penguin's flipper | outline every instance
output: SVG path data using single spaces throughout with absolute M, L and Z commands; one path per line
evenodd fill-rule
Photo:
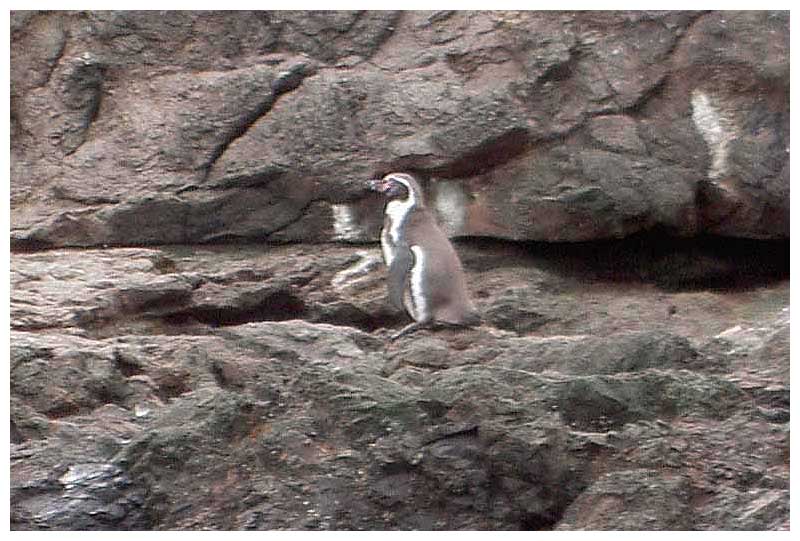
M 403 300 L 404 293 L 408 279 L 408 275 L 413 264 L 414 258 L 412 253 L 408 247 L 398 247 L 395 253 L 395 256 L 389 268 L 388 285 L 390 303 L 398 310 L 404 310 Z

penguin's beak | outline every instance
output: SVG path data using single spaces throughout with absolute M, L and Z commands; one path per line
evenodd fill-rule
M 380 193 L 384 193 L 388 187 L 386 182 L 382 179 L 372 179 L 367 181 L 367 185 L 370 190 L 375 191 Z

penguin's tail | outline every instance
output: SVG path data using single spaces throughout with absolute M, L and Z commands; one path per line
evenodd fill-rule
M 473 308 L 466 310 L 461 309 L 456 313 L 439 313 L 435 319 L 437 323 L 455 327 L 469 327 L 480 326 L 482 322 L 482 318 L 478 311 Z

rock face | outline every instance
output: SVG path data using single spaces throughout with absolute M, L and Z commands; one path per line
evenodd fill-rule
M 388 309 L 377 247 L 263 247 L 55 250 L 13 256 L 11 322 L 12 526 L 21 529 L 782 529 L 788 528 L 789 370 L 788 281 L 765 280 L 734 291 L 655 285 L 645 277 L 615 282 L 605 277 L 600 253 L 589 268 L 578 268 L 586 254 L 531 253 L 528 249 L 472 243 L 458 246 L 487 323 L 473 331 L 423 331 L 390 344 L 386 336 L 406 321 Z M 615 262 L 630 248 L 616 247 L 606 255 Z
M 358 13 L 232 12 L 224 13 L 72 12 L 12 14 L 12 241 L 15 247 L 126 245 L 217 242 L 231 239 L 272 240 L 374 240 L 376 207 L 363 199 L 362 180 L 394 170 L 409 170 L 420 176 L 451 234 L 520 240 L 579 241 L 620 237 L 656 228 L 687 237 L 707 232 L 740 238 L 788 238 L 789 188 L 789 12 L 678 13 L 674 12 L 565 13 L 561 12 L 384 12 Z
M 63 12 L 11 13 L 11 527 L 16 530 L 325 529 L 699 529 L 784 530 L 789 528 L 789 111 L 788 12 Z M 456 245 L 485 323 L 472 330 L 424 330 L 390 343 L 388 336 L 409 321 L 388 305 L 379 248 L 380 202 L 363 192 L 363 180 L 393 170 L 413 171 L 423 181 L 430 202 Z

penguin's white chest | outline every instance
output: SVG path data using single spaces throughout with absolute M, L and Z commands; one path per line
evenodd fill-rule
M 402 201 L 393 200 L 386 204 L 385 213 L 389 218 L 388 223 L 383 229 L 381 233 L 381 244 L 384 261 L 388 267 L 394 261 L 396 247 L 400 244 L 405 244 L 403 241 L 403 232 L 408 214 L 414 206 L 414 200 L 410 198 Z
M 396 244 L 392 242 L 391 237 L 387 229 L 385 227 L 381 234 L 381 248 L 384 261 L 387 267 L 391 265 L 395 257 L 396 248 Z

